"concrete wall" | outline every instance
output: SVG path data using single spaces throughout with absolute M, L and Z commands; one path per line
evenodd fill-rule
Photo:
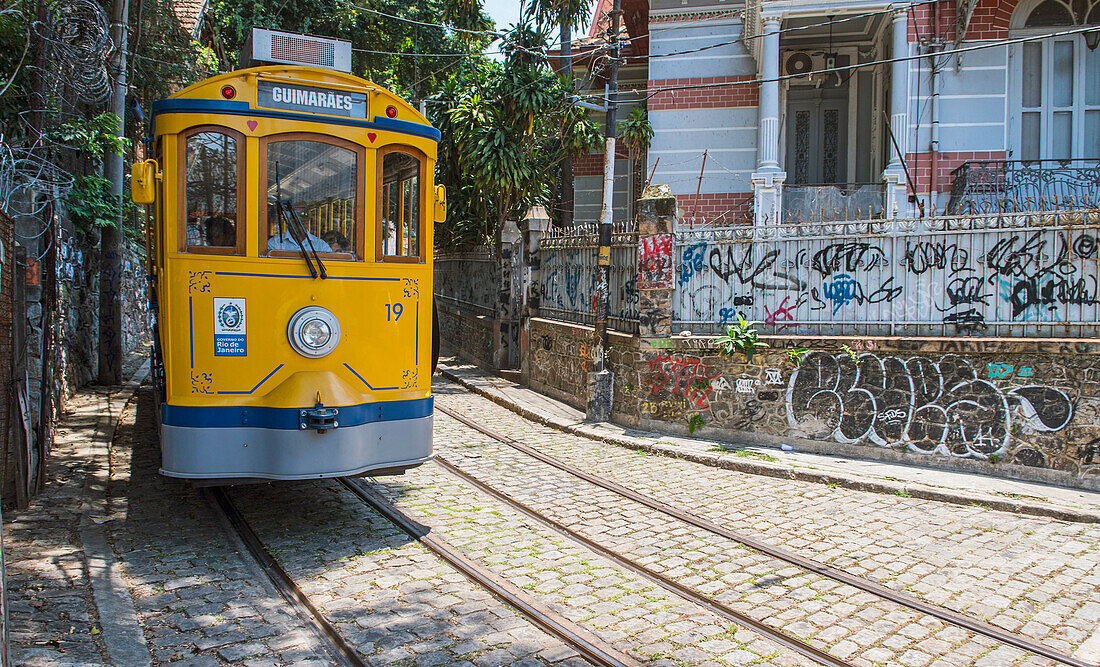
M 448 356 L 452 355 L 463 361 L 485 368 L 493 367 L 494 332 L 495 320 L 490 317 L 437 301 L 437 310 L 439 319 L 441 346 L 441 356 Z

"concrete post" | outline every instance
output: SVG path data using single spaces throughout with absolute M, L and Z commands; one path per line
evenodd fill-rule
M 890 129 L 898 147 L 888 136 L 890 160 L 882 176 L 885 186 L 884 214 L 887 218 L 906 217 L 910 214 L 910 205 L 908 201 L 906 180 L 902 160 L 907 149 L 907 117 L 909 61 L 898 61 L 891 64 Z M 909 54 L 907 17 L 907 9 L 899 9 L 892 14 L 892 58 L 903 58 Z
M 781 215 L 781 203 L 782 187 L 786 174 L 781 170 L 778 159 L 779 147 L 780 88 L 779 75 L 779 48 L 781 20 L 779 16 L 769 16 L 764 18 L 764 32 L 759 69 L 762 78 L 759 86 L 757 168 L 750 178 L 754 194 L 755 221 L 757 226 L 768 224 L 777 224 Z
M 647 339 L 664 339 L 672 336 L 672 307 L 675 284 L 674 240 L 673 235 L 676 210 L 676 201 L 667 185 L 649 187 L 637 203 L 638 219 L 638 255 L 637 259 L 639 300 L 639 336 L 643 341 Z

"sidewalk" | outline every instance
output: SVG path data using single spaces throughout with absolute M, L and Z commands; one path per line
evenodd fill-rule
M 635 430 L 611 423 L 588 423 L 584 412 L 510 381 L 450 358 L 440 360 L 439 369 L 442 376 L 484 396 L 532 420 L 571 433 L 617 445 L 690 460 L 704 464 L 748 473 L 842 486 L 848 488 L 965 505 L 976 504 L 999 510 L 1079 522 L 1100 523 L 1100 493 L 935 468 L 751 446 Z

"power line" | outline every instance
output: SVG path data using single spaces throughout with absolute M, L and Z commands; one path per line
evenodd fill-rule
M 653 90 L 647 95 L 647 99 L 663 92 L 682 90 L 747 85 L 758 85 L 762 83 L 780 82 L 785 80 L 805 77 L 811 74 L 815 75 L 836 72 L 841 72 L 897 62 L 903 62 L 927 58 L 929 54 L 919 54 L 912 56 L 903 56 L 817 70 L 807 74 L 789 74 L 770 79 L 753 78 L 748 80 L 705 84 L 695 84 L 665 87 Z M 987 43 L 936 52 L 937 56 L 953 55 L 1015 44 L 1042 40 L 1047 38 L 1072 35 L 1097 30 L 1096 26 L 1085 26 L 1052 33 L 999 40 Z
M 504 34 L 496 31 L 478 30 L 473 30 L 455 27 L 450 25 L 418 21 L 383 12 L 353 4 L 349 5 L 358 10 L 420 26 L 433 27 L 472 34 L 489 35 L 496 37 L 500 37 Z

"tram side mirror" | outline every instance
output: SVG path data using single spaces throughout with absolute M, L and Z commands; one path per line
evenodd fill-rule
M 446 187 L 443 185 L 436 185 L 436 191 L 434 217 L 436 222 L 445 222 L 447 215 L 447 200 Z
M 154 159 L 132 164 L 131 175 L 131 197 L 135 204 L 151 204 L 155 202 L 155 183 L 157 172 L 157 165 Z

